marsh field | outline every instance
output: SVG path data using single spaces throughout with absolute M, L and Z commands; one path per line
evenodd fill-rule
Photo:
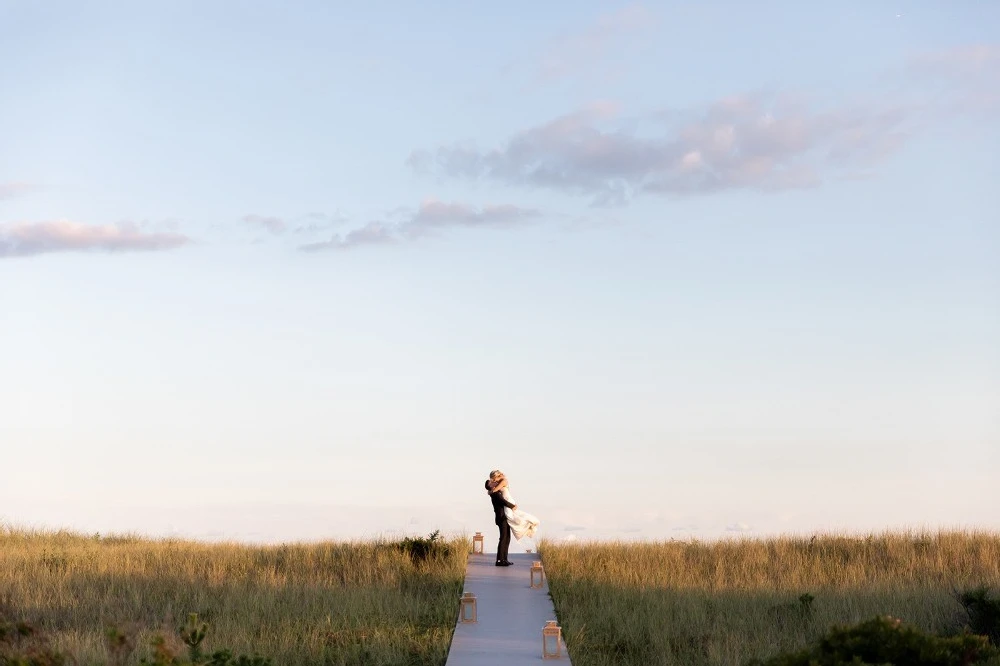
M 945 533 L 890 533 L 860 537 L 821 536 L 814 538 L 751 539 L 708 543 L 688 542 L 641 544 L 544 545 L 543 556 L 556 609 L 575 666 L 682 664 L 742 664 L 751 659 L 802 648 L 835 625 L 853 624 L 887 614 L 926 631 L 946 634 L 959 630 L 965 618 L 955 592 L 984 585 L 1000 588 L 1000 534 L 949 531 Z
M 111 626 L 129 634 L 136 648 L 120 661 L 129 664 L 152 658 L 151 640 L 161 632 L 179 655 L 185 654 L 176 630 L 192 612 L 209 625 L 203 647 L 208 654 L 217 649 L 272 658 L 273 665 L 350 664 L 436 666 L 444 663 L 454 627 L 465 566 L 466 541 L 442 541 L 426 556 L 397 542 L 341 543 L 259 546 L 37 532 L 0 528 L 0 619 L 29 622 L 43 631 L 50 646 L 82 664 L 109 664 L 105 633 Z
M 466 540 L 335 543 L 260 546 L 0 529 L 0 620 L 31 622 L 49 647 L 80 664 L 135 664 L 153 657 L 152 639 L 159 633 L 177 654 L 184 651 L 176 630 L 192 611 L 209 625 L 203 648 L 270 658 L 275 666 L 289 664 L 443 665 L 450 643 L 469 545 Z M 889 614 L 925 630 L 948 633 L 963 622 L 955 591 L 987 584 L 1000 590 L 1000 535 L 970 532 L 943 533 L 891 533 L 861 537 L 782 538 L 713 542 L 542 544 L 542 554 L 556 608 L 575 666 L 674 664 L 740 664 L 806 645 L 831 627 Z M 109 653 L 107 631 L 114 626 L 126 639 L 125 652 Z

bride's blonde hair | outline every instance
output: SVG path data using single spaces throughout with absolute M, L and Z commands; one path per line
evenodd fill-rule
M 503 475 L 502 471 L 498 470 L 494 470 L 490 472 L 490 473 L 488 478 L 485 483 L 485 488 L 488 493 L 492 492 L 491 485 L 496 477 Z

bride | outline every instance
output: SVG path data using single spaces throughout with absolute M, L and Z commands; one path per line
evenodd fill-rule
M 505 507 L 504 513 L 513 535 L 519 541 L 524 537 L 534 538 L 540 520 L 533 515 L 520 509 Z M 518 505 L 510 493 L 507 479 L 503 473 L 499 472 L 493 479 L 487 482 L 487 491 L 491 493 L 500 491 L 504 500 L 513 505 Z

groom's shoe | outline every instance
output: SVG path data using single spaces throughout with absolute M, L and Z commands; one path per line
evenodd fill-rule
M 506 560 L 498 564 L 498 566 L 512 566 L 513 564 L 514 563 L 508 560 Z

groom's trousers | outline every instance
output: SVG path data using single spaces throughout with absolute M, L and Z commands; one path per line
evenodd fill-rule
M 506 519 L 505 519 L 498 523 L 499 537 L 497 552 L 497 562 L 503 562 L 508 560 L 508 552 L 511 536 L 511 529 L 509 524 Z

